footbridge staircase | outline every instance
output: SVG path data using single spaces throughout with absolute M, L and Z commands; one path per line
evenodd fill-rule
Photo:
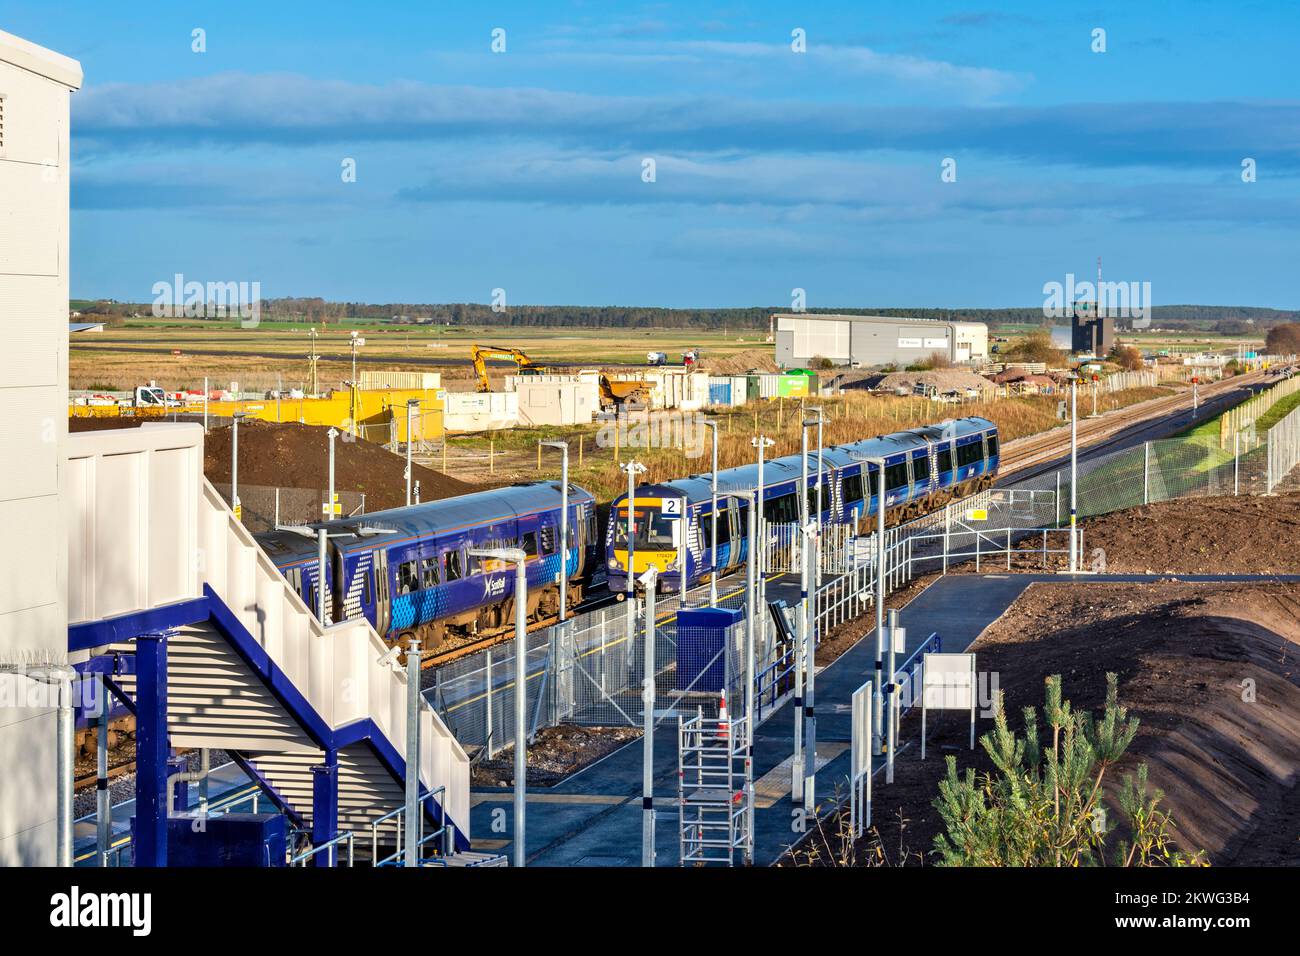
M 137 776 L 135 858 L 138 865 L 166 865 L 168 760 L 172 748 L 205 748 L 229 752 L 292 823 L 319 848 L 352 832 L 349 848 L 362 858 L 369 850 L 373 833 L 390 846 L 397 841 L 407 775 L 407 678 L 399 662 L 364 618 L 322 627 L 203 475 L 203 429 L 197 424 L 145 424 L 137 428 L 70 435 L 65 517 L 69 548 L 69 652 L 73 663 L 106 671 L 105 681 L 137 716 Z M 418 711 L 419 793 L 424 833 L 439 832 L 437 862 L 469 849 L 469 764 L 466 754 L 423 697 Z M 342 852 L 319 853 L 311 862 L 329 866 Z

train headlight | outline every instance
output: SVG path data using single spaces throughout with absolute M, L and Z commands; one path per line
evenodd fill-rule
M 619 566 L 617 559 L 610 559 L 608 563 L 608 567 L 612 569 L 617 569 Z

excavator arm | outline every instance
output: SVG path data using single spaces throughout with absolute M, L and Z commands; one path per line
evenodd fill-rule
M 520 374 L 543 374 L 546 370 L 535 363 L 521 350 L 509 347 L 485 346 L 474 344 L 471 350 L 472 363 L 479 382 L 477 390 L 481 392 L 489 392 L 491 388 L 486 362 L 491 359 L 509 359 L 515 362 Z

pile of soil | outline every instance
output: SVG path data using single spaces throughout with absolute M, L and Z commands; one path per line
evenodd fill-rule
M 527 748 L 527 786 L 553 786 L 568 776 L 589 765 L 641 735 L 640 729 L 629 727 L 587 727 L 564 725 L 538 731 L 534 741 Z M 492 760 L 484 760 L 474 765 L 471 774 L 471 787 L 513 787 L 513 772 L 514 748 L 510 747 L 495 755 Z
M 776 372 L 777 368 L 773 351 L 769 349 L 746 349 L 724 357 L 716 357 L 706 354 L 704 364 L 712 375 L 741 375 L 753 370 L 760 372 Z
M 1124 760 L 1106 774 L 1109 793 L 1143 761 L 1149 766 L 1151 786 L 1165 792 L 1161 807 L 1173 816 L 1176 842 L 1186 851 L 1203 850 L 1212 865 L 1298 865 L 1300 856 L 1300 586 L 1274 583 L 1206 585 L 1160 582 L 1149 584 L 1034 584 L 973 646 L 980 674 L 996 674 L 1014 730 L 1020 731 L 1022 707 L 1035 706 L 1041 719 L 1044 677 L 1061 673 L 1065 696 L 1077 707 L 1102 712 L 1106 671 L 1118 673 L 1120 701 L 1141 721 L 1139 731 Z M 882 852 L 890 863 L 925 863 L 942 825 L 933 806 L 947 753 L 956 756 L 959 772 L 972 765 L 979 774 L 993 769 L 980 744 L 968 751 L 966 715 L 931 715 L 926 762 L 919 760 L 919 713 L 904 719 L 894 785 L 878 776 L 872 815 L 880 843 L 858 842 L 858 861 Z M 822 858 L 834 848 L 835 820 L 825 822 Z M 980 715 L 976 735 L 992 730 L 992 718 Z
M 240 484 L 319 489 L 326 485 L 328 473 L 328 427 L 291 423 L 274 423 L 249 420 L 239 426 L 239 474 Z M 405 460 L 382 446 L 359 439 L 344 441 L 342 437 L 335 439 L 335 486 L 337 490 L 365 493 L 367 511 L 378 511 L 405 505 Z M 478 486 L 458 480 L 432 469 L 413 463 L 413 479 L 419 481 L 421 501 L 453 497 L 481 490 Z M 231 471 L 231 428 L 212 429 L 205 441 L 204 472 L 212 482 L 228 482 Z
M 73 416 L 68 419 L 69 433 L 138 427 L 142 423 L 143 419 L 128 417 L 120 417 L 115 415 L 102 417 L 88 416 Z
M 1300 492 L 1268 497 L 1240 496 L 1179 499 L 1118 511 L 1083 522 L 1084 564 L 1090 567 L 1104 556 L 1104 565 L 1095 565 L 1096 570 L 1117 573 L 1242 574 L 1300 574 L 1300 550 L 1294 544 L 1300 537 Z M 1042 570 L 1041 554 L 1018 560 L 1025 570 Z M 1026 540 L 1020 547 L 1027 550 L 1042 543 Z M 1065 567 L 1069 559 L 1057 555 L 1056 567 Z
M 953 368 L 914 372 L 895 372 L 869 377 L 865 380 L 868 388 L 892 390 L 898 387 L 912 389 L 918 384 L 936 387 L 941 393 L 956 389 L 976 388 L 982 392 L 995 390 L 996 386 L 987 379 L 966 369 Z

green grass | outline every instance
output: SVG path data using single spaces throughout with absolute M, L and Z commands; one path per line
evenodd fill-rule
M 1261 434 L 1266 433 L 1271 427 L 1296 408 L 1300 406 L 1300 391 L 1280 400 L 1272 405 L 1267 411 L 1256 420 L 1256 431 Z

